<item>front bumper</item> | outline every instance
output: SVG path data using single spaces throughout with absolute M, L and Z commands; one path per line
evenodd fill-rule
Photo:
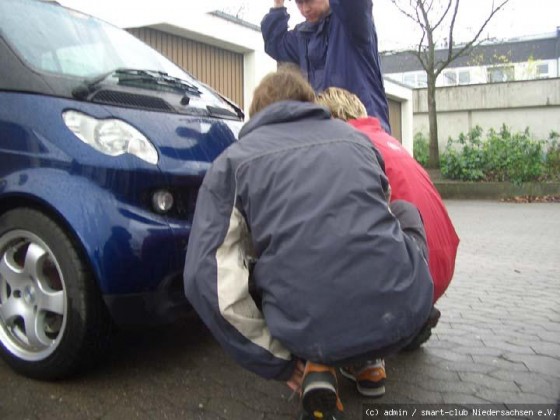
M 103 298 L 108 309 L 114 321 L 118 326 L 127 327 L 160 325 L 170 323 L 187 315 L 192 309 L 184 294 L 183 279 L 183 272 L 177 272 L 170 275 L 161 282 L 156 290 L 142 293 L 110 295 L 104 295 Z

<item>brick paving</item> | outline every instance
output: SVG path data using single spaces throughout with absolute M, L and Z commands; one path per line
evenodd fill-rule
M 374 403 L 392 404 L 403 403 L 464 404 L 493 403 L 555 404 L 560 398 L 560 203 L 502 203 L 487 201 L 445 201 L 461 238 L 455 277 L 446 293 L 438 303 L 442 316 L 432 338 L 419 350 L 394 356 L 387 360 L 387 394 Z M 194 318 L 168 328 L 139 332 L 124 332 L 117 336 L 114 352 L 106 364 L 95 371 L 74 380 L 51 383 L 32 381 L 15 374 L 0 360 L 0 419 L 33 419 L 155 419 L 250 419 L 283 420 L 293 419 L 298 407 L 297 398 L 290 399 L 290 392 L 283 384 L 263 380 L 241 369 L 226 356 L 198 320 Z M 372 401 L 358 396 L 350 382 L 341 377 L 341 395 L 345 404 L 347 420 L 362 420 L 363 405 Z
M 450 287 L 437 305 L 442 311 L 440 322 L 429 342 L 418 352 L 400 354 L 388 360 L 389 381 L 384 402 L 484 403 L 532 403 L 555 404 L 560 396 L 560 205 L 544 203 L 520 204 L 482 201 L 445 201 L 461 239 L 455 275 Z

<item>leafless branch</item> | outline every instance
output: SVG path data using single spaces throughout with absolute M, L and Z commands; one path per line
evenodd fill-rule
M 419 42 L 418 41 L 416 50 L 412 50 L 406 51 L 409 53 L 413 55 L 417 58 L 420 63 L 422 68 L 427 72 L 428 72 L 428 64 L 426 58 L 426 57 L 422 48 L 426 34 L 423 32 Z
M 493 2 L 492 8 L 491 12 L 478 31 L 474 37 L 462 47 L 454 51 L 452 41 L 449 45 L 448 55 L 447 59 L 438 63 L 435 74 L 436 78 L 440 74 L 443 69 L 447 67 L 450 63 L 459 57 L 465 54 L 472 49 L 475 44 L 486 27 L 494 15 L 506 5 L 510 0 L 501 0 L 500 5 L 494 8 L 495 2 Z M 457 5 L 456 7 L 455 16 L 457 9 Z M 451 27 L 450 30 L 451 32 L 453 27 Z
M 391 1 L 396 8 L 404 15 L 416 23 L 421 24 L 421 22 L 411 13 L 401 6 L 400 2 L 397 0 L 391 0 Z
M 445 11 L 440 18 L 433 26 L 433 28 L 434 30 L 438 28 L 444 20 L 448 13 L 453 2 L 452 0 L 449 0 Z M 457 2 L 458 4 L 458 1 Z
M 456 0 L 455 5 L 455 7 L 451 23 L 450 22 L 449 35 L 448 56 L 448 58 L 452 56 L 453 46 L 454 42 L 453 40 L 453 36 L 456 19 L 458 12 L 460 0 Z

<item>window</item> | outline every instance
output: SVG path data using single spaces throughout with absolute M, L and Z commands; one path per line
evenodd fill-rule
M 487 79 L 489 83 L 507 82 L 515 80 L 515 74 L 513 66 L 501 66 L 499 67 L 491 67 L 487 69 Z
M 443 76 L 441 82 L 443 86 L 449 86 L 466 85 L 471 83 L 470 70 L 466 69 L 461 70 L 457 69 L 453 69 L 451 70 L 447 70 L 442 73 Z
M 427 87 L 427 74 L 424 72 L 422 72 L 417 74 L 417 87 Z
M 71 76 L 79 78 L 91 78 L 100 77 L 105 78 L 119 68 L 146 70 L 164 73 L 182 80 L 188 85 L 192 85 L 202 93 L 199 99 L 191 101 L 190 106 L 197 104 L 204 108 L 208 105 L 229 108 L 227 104 L 217 95 L 169 60 L 130 34 L 105 22 L 62 7 L 54 7 L 44 2 L 32 1 L 27 2 L 19 1 L 8 2 L 0 0 L 0 20 L 1 38 L 9 43 L 10 47 L 17 51 L 29 65 L 41 71 L 51 72 L 63 76 Z
M 161 71 L 190 82 L 192 78 L 173 63 L 128 33 L 102 21 L 61 7 L 53 7 L 42 2 L 14 2 L 7 6 L 4 1 L 0 0 L 0 27 L 9 44 L 33 66 L 40 70 L 80 77 L 93 77 L 120 68 L 126 68 Z
M 545 64 L 541 64 L 537 65 L 536 76 L 538 78 L 548 78 L 549 76 L 549 67 L 548 63 L 543 63 Z
M 466 85 L 471 83 L 470 72 L 469 70 L 462 70 L 464 71 L 459 71 L 458 77 L 459 79 L 459 85 Z
M 416 87 L 416 79 L 415 74 L 411 74 L 409 73 L 410 74 L 405 74 L 403 78 L 403 82 L 407 85 L 411 87 Z
M 443 74 L 444 78 L 443 82 L 445 86 L 455 86 L 457 83 L 457 76 L 456 72 L 454 70 L 450 71 L 445 71 Z
M 427 73 L 423 72 L 411 72 L 403 74 L 403 83 L 413 88 L 423 88 L 427 87 Z

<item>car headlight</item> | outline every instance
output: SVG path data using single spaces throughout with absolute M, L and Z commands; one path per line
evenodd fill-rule
M 155 165 L 158 161 L 158 154 L 153 144 L 141 133 L 131 125 L 119 119 L 97 119 L 88 115 L 75 111 L 69 110 L 62 113 L 65 124 L 79 139 L 102 153 L 112 156 L 117 156 L 126 153 L 132 154 L 145 161 Z

